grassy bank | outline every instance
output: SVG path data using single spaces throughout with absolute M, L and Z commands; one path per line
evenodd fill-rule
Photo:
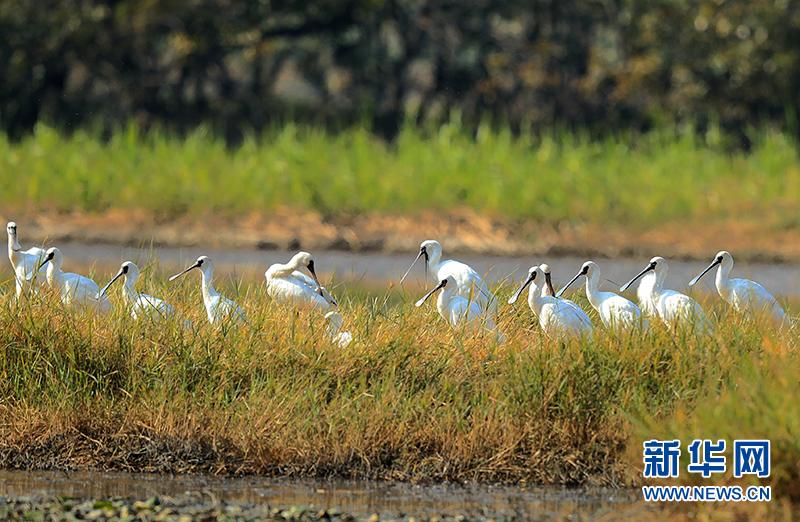
M 673 220 L 688 221 L 745 219 L 760 223 L 764 229 L 798 227 L 796 209 L 800 203 L 800 164 L 795 144 L 789 137 L 769 131 L 753 132 L 754 146 L 750 153 L 730 152 L 716 142 L 713 133 L 702 137 L 673 131 L 595 141 L 568 134 L 537 138 L 482 128 L 474 138 L 453 123 L 432 131 L 405 129 L 394 144 L 383 143 L 366 131 L 356 129 L 332 135 L 320 130 L 289 125 L 244 142 L 240 148 L 229 150 L 220 141 L 199 130 L 183 140 L 157 133 L 142 135 L 132 127 L 113 135 L 108 143 L 80 131 L 67 138 L 44 126 L 17 144 L 0 137 L 0 203 L 8 209 L 99 212 L 112 208 L 145 210 L 161 216 L 202 215 L 214 210 L 232 216 L 287 207 L 319 212 L 324 215 L 350 215 L 358 213 L 412 214 L 424 210 L 447 211 L 465 208 L 508 220 L 527 219 L 550 223 L 584 223 L 618 225 L 628 228 L 645 228 Z
M 248 310 L 250 327 L 212 331 L 205 323 L 196 280 L 169 287 L 148 279 L 142 286 L 167 299 L 196 325 L 187 331 L 177 322 L 160 325 L 130 323 L 119 309 L 111 318 L 91 317 L 61 309 L 47 295 L 22 305 L 3 301 L 0 315 L 0 466 L 40 468 L 86 467 L 143 471 L 246 473 L 389 478 L 407 480 L 467 480 L 541 483 L 625 485 L 638 481 L 640 457 L 625 450 L 666 429 L 720 437 L 719 427 L 727 424 L 730 436 L 769 435 L 780 452 L 773 455 L 773 481 L 779 493 L 796 495 L 798 449 L 795 410 L 788 402 L 797 394 L 797 335 L 774 332 L 724 314 L 713 338 L 674 337 L 657 327 L 651 333 L 612 337 L 599 332 L 593 343 L 563 345 L 543 339 L 526 306 L 501 307 L 500 325 L 510 338 L 502 347 L 481 336 L 462 336 L 446 328 L 431 305 L 418 310 L 397 295 L 390 301 L 379 297 L 339 295 L 346 326 L 357 340 L 344 350 L 327 342 L 320 316 L 312 313 L 297 313 L 272 305 L 258 285 L 225 289 Z M 760 395 L 758 403 L 741 397 Z

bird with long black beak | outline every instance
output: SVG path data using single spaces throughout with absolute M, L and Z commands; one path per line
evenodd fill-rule
M 236 323 L 242 322 L 246 322 L 246 317 L 242 308 L 238 306 L 235 302 L 221 295 L 213 286 L 213 264 L 211 260 L 208 256 L 200 256 L 194 263 L 181 272 L 170 277 L 168 281 L 173 281 L 178 278 L 194 269 L 198 269 L 201 274 L 201 287 L 204 303 L 206 309 L 209 322 L 213 325 L 219 325 L 229 321 Z
M 780 325 L 788 321 L 785 311 L 774 297 L 760 284 L 752 280 L 739 278 L 729 278 L 735 261 L 728 251 L 720 251 L 715 255 L 714 259 L 709 266 L 689 282 L 690 287 L 696 285 L 703 276 L 714 268 L 718 267 L 715 280 L 715 286 L 720 296 L 733 307 L 736 312 L 758 317 L 765 317 Z
M 571 285 L 582 276 L 586 278 L 585 289 L 587 298 L 592 307 L 597 311 L 604 325 L 611 329 L 621 328 L 626 330 L 643 326 L 641 310 L 631 301 L 612 292 L 599 291 L 601 275 L 598 265 L 592 261 L 587 261 L 582 266 L 578 273 L 560 290 L 555 294 L 559 299 Z
M 456 281 L 453 276 L 447 276 L 435 287 L 416 302 L 415 306 L 420 307 L 434 294 L 441 291 L 437 299 L 437 310 L 439 314 L 452 328 L 457 329 L 466 327 L 471 328 L 482 328 L 492 332 L 496 335 L 498 342 L 504 342 L 505 336 L 498 330 L 493 318 L 487 315 L 483 309 L 476 303 L 458 294 Z
M 592 322 L 583 310 L 576 306 L 571 305 L 562 300 L 543 292 L 543 288 L 547 287 L 544 272 L 540 266 L 532 266 L 529 270 L 526 278 L 516 292 L 509 298 L 508 303 L 515 304 L 525 289 L 530 285 L 528 292 L 528 303 L 531 310 L 538 319 L 542 331 L 549 337 L 553 339 L 563 339 L 568 338 L 575 339 L 592 337 Z
M 99 294 L 101 296 L 105 296 L 113 283 L 122 278 L 124 281 L 121 292 L 125 304 L 130 313 L 131 317 L 135 320 L 146 318 L 157 321 L 174 315 L 174 308 L 163 300 L 137 291 L 135 286 L 140 274 L 139 267 L 131 261 L 127 261 L 122 263 L 120 268 L 116 275 L 103 287 Z
M 36 270 L 40 265 L 46 253 L 44 249 L 37 247 L 32 247 L 23 251 L 18 239 L 18 228 L 16 223 L 12 221 L 7 223 L 8 247 L 8 256 L 14 271 L 16 295 L 17 299 L 24 293 L 35 291 L 37 285 L 46 285 L 46 270 L 43 268 Z
M 442 260 L 442 245 L 436 240 L 426 240 L 421 243 L 419 253 L 400 281 L 401 285 L 420 258 L 424 258 L 426 282 L 428 277 L 439 282 L 451 276 L 455 282 L 453 290 L 456 294 L 467 299 L 468 301 L 477 303 L 483 313 L 495 314 L 497 305 L 495 296 L 489 290 L 487 285 L 478 273 L 473 268 L 466 264 L 455 260 Z
M 51 289 L 58 291 L 63 304 L 74 306 L 101 312 L 108 312 L 112 308 L 106 296 L 100 295 L 100 287 L 91 279 L 81 275 L 62 271 L 63 255 L 58 248 L 52 247 L 47 250 L 37 270 L 46 267 L 46 280 Z
M 328 290 L 321 285 L 315 269 L 315 262 L 311 254 L 307 252 L 298 252 L 285 264 L 277 263 L 270 266 L 265 273 L 268 294 L 279 303 L 289 303 L 300 306 L 308 306 L 317 308 L 323 312 L 328 312 L 332 307 L 336 307 L 337 303 Z M 311 277 L 305 274 L 300 270 L 306 270 Z
M 620 288 L 620 292 L 624 292 L 635 282 L 640 278 L 652 272 L 656 276 L 648 300 L 652 302 L 658 316 L 669 328 L 675 329 L 680 327 L 694 333 L 706 333 L 714 330 L 699 303 L 690 297 L 677 291 L 663 288 L 668 271 L 667 261 L 663 257 L 657 256 L 651 259 L 643 270 Z

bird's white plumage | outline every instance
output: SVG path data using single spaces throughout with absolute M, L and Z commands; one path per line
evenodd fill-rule
M 72 305 L 107 313 L 112 307 L 106 296 L 100 296 L 100 287 L 91 279 L 81 275 L 62 271 L 63 261 L 63 256 L 58 248 L 52 247 L 46 251 L 42 264 L 46 269 L 46 279 L 50 288 L 58 291 L 62 302 L 66 305 Z
M 288 303 L 298 306 L 311 306 L 324 312 L 328 311 L 336 304 L 328 291 L 313 279 L 300 271 L 301 269 L 308 270 L 314 270 L 312 255 L 305 252 L 299 252 L 285 264 L 276 263 L 270 266 L 265 273 L 268 294 L 277 301 L 283 303 Z
M 728 251 L 720 251 L 715 256 L 714 261 L 702 272 L 690 282 L 690 286 L 694 286 L 704 274 L 717 266 L 717 271 L 715 279 L 715 286 L 720 296 L 733 307 L 736 312 L 753 316 L 764 316 L 777 323 L 782 323 L 788 319 L 783 308 L 769 291 L 760 284 L 752 280 L 741 278 L 729 278 L 734 264 L 733 256 Z
M 630 281 L 621 287 L 619 291 L 624 291 L 639 278 L 650 272 L 654 273 L 655 277 L 650 293 L 644 296 L 646 300 L 651 302 L 656 311 L 656 315 L 670 328 L 674 329 L 680 327 L 696 333 L 707 333 L 713 329 L 711 324 L 699 303 L 690 297 L 677 291 L 663 288 L 668 271 L 667 261 L 662 257 L 657 256 L 651 259 L 647 267 Z
M 548 264 L 543 263 L 538 266 L 544 277 L 546 282 L 542 286 L 540 294 L 544 297 L 549 296 L 556 297 L 556 293 L 552 284 L 551 274 L 551 270 Z M 574 302 L 568 299 L 562 297 L 558 297 L 562 304 L 572 308 L 577 315 L 586 314 L 581 307 Z
M 208 256 L 200 256 L 195 263 L 180 273 L 170 277 L 171 281 L 194 269 L 199 269 L 201 273 L 201 288 L 204 304 L 209 322 L 213 325 L 219 325 L 228 322 L 241 323 L 246 321 L 246 317 L 242 308 L 238 306 L 235 302 L 221 295 L 213 286 L 213 264 L 211 260 Z
M 324 316 L 327 323 L 327 334 L 331 341 L 341 348 L 348 346 L 352 342 L 353 338 L 352 334 L 348 331 L 341 331 L 344 322 L 342 316 L 338 312 L 330 311 Z
M 138 292 L 135 288 L 135 286 L 140 274 L 140 270 L 136 264 L 130 261 L 125 261 L 121 266 L 120 270 L 108 284 L 101 290 L 101 294 L 105 295 L 109 287 L 120 277 L 124 278 L 124 281 L 121 292 L 124 301 L 133 319 L 137 320 L 145 318 L 156 321 L 173 316 L 174 314 L 174 308 L 163 300 L 150 295 Z
M 494 320 L 478 303 L 460 294 L 456 279 L 448 274 L 433 290 L 417 301 L 416 306 L 420 306 L 433 294 L 440 291 L 436 301 L 438 314 L 454 329 L 466 328 L 471 329 L 484 329 L 494 333 L 499 342 L 505 341 L 505 336 L 498 330 Z
M 423 256 L 426 261 L 427 272 L 426 277 L 430 277 L 438 283 L 451 276 L 455 282 L 455 293 L 469 301 L 477 304 L 482 312 L 487 311 L 493 315 L 496 311 L 497 304 L 495 296 L 489 291 L 488 287 L 480 275 L 473 268 L 466 264 L 455 260 L 442 260 L 442 248 L 440 242 L 433 240 L 426 240 L 421 243 L 419 256 Z
M 631 329 L 642 325 L 642 319 L 641 310 L 634 303 L 623 297 L 612 292 L 600 291 L 599 287 L 601 274 L 598 265 L 592 261 L 588 261 L 582 265 L 580 272 L 556 295 L 561 294 L 575 281 L 581 276 L 586 277 L 585 288 L 587 298 L 592 307 L 597 311 L 604 325 L 609 328 Z
M 37 285 L 46 285 L 46 267 L 39 268 L 43 260 L 46 253 L 44 249 L 37 247 L 33 247 L 23 251 L 18 240 L 18 232 L 16 222 L 10 222 L 7 224 L 8 246 L 8 254 L 15 276 L 15 285 L 16 297 L 19 298 L 24 292 L 35 291 Z M 35 283 L 32 281 L 36 279 Z
M 640 280 L 636 291 L 640 309 L 647 317 L 656 317 L 658 314 L 654 304 L 651 299 L 653 286 L 655 283 L 655 275 L 652 271 L 643 276 Z
M 530 285 L 528 292 L 528 303 L 531 310 L 538 318 L 541 329 L 549 338 L 557 339 L 590 337 L 592 333 L 592 326 L 591 321 L 587 314 L 575 304 L 544 293 L 540 285 L 545 286 L 544 273 L 539 265 L 529 268 L 528 276 L 516 293 L 509 300 L 509 304 L 515 303 L 526 287 Z

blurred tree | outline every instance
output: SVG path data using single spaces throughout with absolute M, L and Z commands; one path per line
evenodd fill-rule
M 712 121 L 744 136 L 747 126 L 770 122 L 788 123 L 795 132 L 800 99 L 800 0 L 473 0 L 469 2 L 450 0 L 251 0 L 111 0 L 4 0 L 0 5 L 0 125 L 15 138 L 27 132 L 41 119 L 65 128 L 97 124 L 108 131 L 133 119 L 144 127 L 156 124 L 183 131 L 205 123 L 235 141 L 248 129 L 258 130 L 276 120 L 295 119 L 330 125 L 368 119 L 379 133 L 391 138 L 405 119 L 436 122 L 457 111 L 468 125 L 486 117 L 514 126 L 574 126 L 602 132 L 624 128 L 642 129 L 665 120 L 705 125 Z

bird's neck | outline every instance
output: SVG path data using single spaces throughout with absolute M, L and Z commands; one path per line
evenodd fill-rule
M 663 290 L 664 279 L 666 278 L 666 274 L 655 273 L 652 285 L 652 289 L 650 293 L 651 298 L 655 298 L 661 294 Z
M 213 278 L 211 274 L 206 274 L 206 272 L 201 272 L 201 287 L 203 296 L 205 301 L 207 302 L 214 297 L 218 296 L 218 293 L 215 289 L 213 285 Z
M 449 321 L 449 309 L 451 294 L 446 291 L 447 290 L 442 290 L 437 299 L 437 309 L 440 315 L 445 321 Z
M 715 278 L 715 285 L 717 289 L 719 294 L 723 297 L 727 297 L 730 291 L 730 275 L 731 267 L 720 265 L 717 270 Z
M 289 275 L 296 270 L 296 266 L 290 262 L 285 264 L 274 264 L 269 268 L 268 273 L 269 277 L 285 277 Z
M 544 303 L 544 298 L 541 294 L 546 285 L 542 285 L 541 289 L 536 283 L 532 283 L 529 289 L 528 298 L 529 306 L 538 316 Z
M 599 283 L 596 276 L 593 275 L 586 278 L 585 286 L 587 298 L 590 303 L 594 308 L 598 308 L 600 303 L 599 287 Z
M 9 257 L 13 263 L 18 257 L 19 252 L 21 251 L 21 247 L 16 237 L 17 236 L 8 235 L 8 247 Z
M 139 295 L 135 288 L 135 281 L 130 279 L 126 278 L 124 283 L 122 289 L 123 296 L 130 306 L 131 305 L 135 304 L 138 299 Z
M 54 264 L 51 260 L 48 264 L 46 272 L 46 278 L 48 283 L 51 288 L 61 284 L 63 274 L 60 268 Z
M 438 273 L 439 265 L 441 261 L 441 252 L 435 251 L 428 254 L 428 259 L 427 264 L 429 272 L 434 279 L 438 278 Z

